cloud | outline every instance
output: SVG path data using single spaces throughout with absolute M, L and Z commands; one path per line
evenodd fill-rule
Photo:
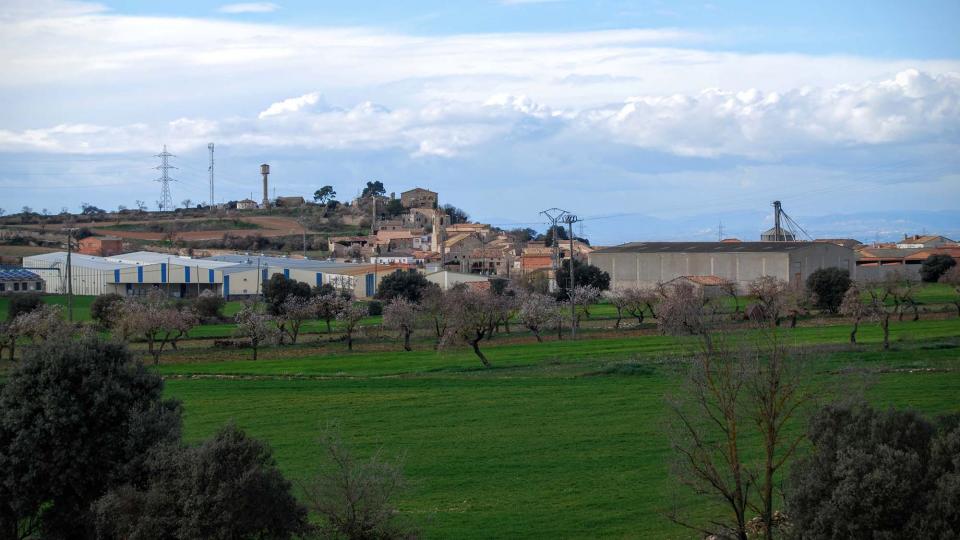
M 268 13 L 276 11 L 280 8 L 277 4 L 266 2 L 253 2 L 249 3 L 236 3 L 224 5 L 218 8 L 218 12 L 229 14 L 262 13 Z
M 258 118 L 263 119 L 272 116 L 276 116 L 288 113 L 293 113 L 304 109 L 305 108 L 315 106 L 320 100 L 320 94 L 317 92 L 312 92 L 298 97 L 286 99 L 272 104 L 266 109 L 258 114 Z
M 481 147 L 533 141 L 548 147 L 555 138 L 592 144 L 619 144 L 683 157 L 716 158 L 731 156 L 768 161 L 811 154 L 836 148 L 923 142 L 960 144 L 960 73 L 933 75 L 910 68 L 888 79 L 822 88 L 801 87 L 783 92 L 765 92 L 755 89 L 739 90 L 707 89 L 695 94 L 651 95 L 629 97 L 617 104 L 585 109 L 553 107 L 527 97 L 501 93 L 476 102 L 437 100 L 418 106 L 391 108 L 368 100 L 345 108 L 326 105 L 318 91 L 275 101 L 253 118 L 234 117 L 218 120 L 180 118 L 148 129 L 142 123 L 118 127 L 83 124 L 61 124 L 49 128 L 0 131 L 0 150 L 76 151 L 80 152 L 140 150 L 157 145 L 159 138 L 179 141 L 180 146 L 202 146 L 213 136 L 225 143 L 282 147 L 339 149 L 400 149 L 415 157 L 434 156 L 450 158 Z

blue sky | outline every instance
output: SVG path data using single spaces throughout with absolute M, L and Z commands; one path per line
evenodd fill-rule
M 0 83 L 0 208 L 12 213 L 24 206 L 53 211 L 87 202 L 110 208 L 158 198 L 154 155 L 166 143 L 177 156 L 173 198 L 206 201 L 207 142 L 217 144 L 217 200 L 244 198 L 257 189 L 257 164 L 270 162 L 277 195 L 308 194 L 321 185 L 334 184 L 342 199 L 351 197 L 367 179 L 379 179 L 395 192 L 419 185 L 440 191 L 442 199 L 467 209 L 475 218 L 504 225 L 539 226 L 538 210 L 557 205 L 588 217 L 583 229 L 597 244 L 648 239 L 713 239 L 723 221 L 725 234 L 753 240 L 770 223 L 769 201 L 776 199 L 815 236 L 850 236 L 871 240 L 927 230 L 960 235 L 960 42 L 955 29 L 960 16 L 959 2 L 809 2 L 805 3 L 553 1 L 419 2 L 78 2 L 13 0 L 0 5 L 0 64 L 7 75 Z

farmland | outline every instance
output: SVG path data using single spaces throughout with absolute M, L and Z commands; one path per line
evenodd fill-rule
M 481 345 L 494 366 L 485 370 L 469 348 L 452 346 L 436 349 L 434 337 L 426 330 L 415 336 L 412 352 L 402 352 L 395 335 L 380 328 L 381 317 L 366 317 L 354 352 L 347 352 L 336 322 L 330 335 L 321 321 L 309 321 L 299 344 L 262 349 L 259 361 L 251 361 L 248 350 L 212 348 L 212 339 L 234 335 L 231 322 L 196 326 L 176 351 L 165 352 L 157 371 L 166 378 L 166 395 L 183 401 L 186 439 L 198 443 L 229 421 L 270 444 L 281 469 L 297 486 L 319 469 L 320 449 L 315 442 L 322 431 L 334 425 L 362 457 L 378 452 L 401 458 L 411 487 L 399 498 L 399 509 L 421 526 L 426 538 L 520 538 L 565 537 L 687 538 L 695 535 L 662 516 L 674 507 L 695 518 L 715 517 L 721 509 L 714 503 L 681 488 L 669 472 L 671 463 L 666 396 L 680 392 L 687 358 L 696 342 L 660 335 L 649 318 L 642 326 L 633 318 L 614 330 L 615 309 L 606 304 L 594 306 L 577 342 L 548 335 L 542 344 L 514 323 L 511 333 L 499 333 Z M 959 411 L 955 396 L 960 394 L 960 320 L 944 303 L 952 299 L 952 289 L 927 285 L 919 295 L 922 320 L 891 323 L 891 350 L 882 352 L 880 327 L 868 322 L 861 327 L 856 347 L 848 345 L 850 322 L 838 317 L 805 318 L 797 328 L 776 330 L 801 359 L 806 378 L 827 399 L 863 392 L 876 405 L 914 408 L 930 416 Z M 88 320 L 92 297 L 75 298 L 75 319 Z M 754 338 L 756 330 L 739 322 L 730 335 L 736 340 Z M 241 308 L 241 302 L 228 302 L 224 312 L 228 317 Z M 64 297 L 46 296 L 44 302 L 64 304 Z M 0 315 L 5 318 L 8 302 L 0 299 Z M 801 418 L 789 430 L 803 430 Z M 132 343 L 133 350 L 142 351 L 143 343 Z M 11 365 L 0 362 L 0 373 Z
M 710 504 L 678 489 L 668 472 L 670 449 L 664 427 L 667 417 L 663 396 L 678 389 L 683 365 L 674 358 L 685 350 L 684 344 L 662 336 L 642 335 L 629 337 L 518 343 L 497 337 L 486 348 L 495 368 L 484 371 L 470 351 L 457 349 L 435 352 L 426 340 L 410 353 L 375 350 L 347 354 L 334 345 L 320 352 L 293 355 L 264 353 L 261 361 L 178 362 L 176 358 L 158 368 L 168 378 L 167 393 L 185 402 L 187 438 L 198 441 L 230 419 L 274 447 L 279 465 L 290 478 L 305 479 L 316 470 L 318 450 L 314 442 L 321 430 L 334 423 L 363 456 L 379 450 L 402 457 L 412 485 L 399 507 L 422 524 L 428 538 L 610 537 L 675 538 L 692 536 L 660 515 L 675 503 L 695 515 L 706 516 L 712 511 Z M 893 323 L 894 350 L 882 353 L 877 346 L 881 335 L 874 325 L 863 329 L 859 348 L 846 347 L 847 326 L 824 326 L 782 331 L 789 341 L 807 348 L 815 360 L 809 364 L 809 377 L 825 391 L 842 386 L 847 393 L 867 381 L 866 393 L 875 404 L 915 408 L 931 415 L 957 411 L 956 395 L 960 393 L 960 319 Z

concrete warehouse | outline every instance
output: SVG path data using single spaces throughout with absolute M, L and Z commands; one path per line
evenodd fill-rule
M 227 298 L 252 296 L 259 293 L 262 283 L 276 273 L 315 286 L 328 283 L 339 287 L 352 289 L 358 298 L 370 298 L 375 292 L 375 284 L 394 269 L 376 265 L 249 255 L 228 255 L 201 259 L 143 251 L 106 257 L 77 254 L 71 256 L 73 294 L 94 295 L 113 293 L 130 296 L 142 295 L 154 289 L 162 289 L 172 296 L 181 297 L 196 296 L 207 289 Z M 44 278 L 44 292 L 64 295 L 67 291 L 66 251 L 23 257 L 23 267 Z
M 853 249 L 826 242 L 635 242 L 593 251 L 588 257 L 589 262 L 611 275 L 611 288 L 651 286 L 685 276 L 716 276 L 734 283 L 742 290 L 752 281 L 763 276 L 772 276 L 798 286 L 815 270 L 828 267 L 836 267 L 848 270 L 853 277 L 855 257 Z

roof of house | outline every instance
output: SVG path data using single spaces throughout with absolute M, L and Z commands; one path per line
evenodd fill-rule
M 105 241 L 121 241 L 122 239 L 118 237 L 112 236 L 90 236 L 81 239 L 77 242 L 94 241 L 100 242 Z
M 912 248 L 864 247 L 856 251 L 857 259 L 871 259 L 875 258 L 890 259 L 897 259 L 907 257 L 925 248 Z
M 250 199 L 243 199 L 236 202 L 239 204 L 243 203 L 248 204 L 256 204 L 256 201 L 254 201 Z
M 133 265 L 144 265 L 164 263 L 170 263 L 183 266 L 196 267 L 201 267 L 207 269 L 218 269 L 230 266 L 236 263 L 220 262 L 212 259 L 194 258 L 170 254 L 146 251 L 138 251 L 129 253 L 110 256 L 104 258 L 109 261 L 118 262 Z
M 913 235 L 903 239 L 903 240 L 898 243 L 925 243 L 941 241 L 952 242 L 954 241 L 950 239 L 941 235 Z
M 416 187 L 415 188 L 402 192 L 401 191 L 401 196 L 405 194 L 419 192 L 424 192 L 429 193 L 435 195 L 438 193 L 424 188 Z
M 684 279 L 702 286 L 719 286 L 728 283 L 728 280 L 718 276 L 712 275 L 693 275 L 689 276 L 681 276 L 672 281 Z
M 812 242 L 676 242 L 633 242 L 617 246 L 594 250 L 592 254 L 623 253 L 678 253 L 693 252 L 704 253 L 775 252 L 787 252 L 811 246 Z
M 12 281 L 29 280 L 33 281 L 40 280 L 40 276 L 33 272 L 22 268 L 2 268 L 0 271 L 0 281 Z

